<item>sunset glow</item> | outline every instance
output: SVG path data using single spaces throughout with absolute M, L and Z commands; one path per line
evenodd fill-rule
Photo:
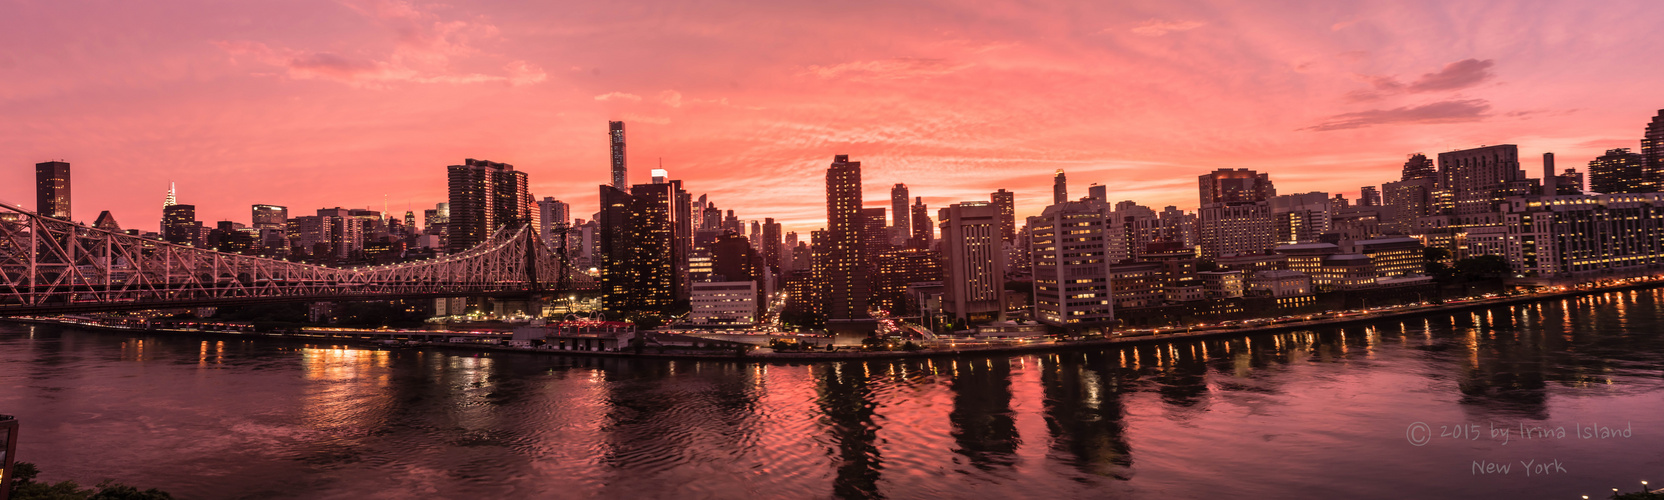
M 1034 215 L 1049 201 L 1053 171 L 1066 169 L 1076 198 L 1092 183 L 1107 184 L 1111 199 L 1195 209 L 1196 176 L 1212 169 L 1246 167 L 1270 174 L 1280 193 L 1325 191 L 1355 198 L 1359 186 L 1396 180 L 1405 155 L 1505 143 L 1519 144 L 1524 169 L 1536 177 L 1541 152 L 1555 152 L 1561 166 L 1580 169 L 1609 147 L 1636 148 L 1643 126 L 1659 110 L 1664 68 L 1656 64 L 1664 17 L 1656 3 L 1408 2 L 1359 3 L 1061 2 L 705 2 L 556 3 L 347 1 L 225 2 L 106 2 L 13 0 L 0 7 L 0 163 L 0 202 L 33 209 L 31 164 L 61 158 L 75 167 L 75 219 L 88 222 L 108 209 L 124 227 L 154 230 L 170 180 L 203 221 L 249 220 L 249 203 L 286 204 L 294 214 L 341 206 L 420 210 L 445 200 L 444 167 L 471 157 L 509 163 L 530 174 L 532 193 L 573 203 L 574 216 L 587 219 L 596 209 L 596 186 L 607 181 L 607 120 L 629 124 L 630 182 L 643 182 L 659 162 L 693 192 L 746 219 L 773 217 L 799 232 L 824 226 L 824 171 L 835 153 L 863 162 L 867 204 L 887 207 L 889 186 L 900 181 L 934 208 L 1005 188 L 1015 191 L 1018 217 Z

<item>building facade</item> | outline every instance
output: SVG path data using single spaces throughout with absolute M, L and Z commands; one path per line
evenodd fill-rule
M 944 307 L 946 311 L 969 322 L 1003 321 L 1005 314 L 1004 278 L 1006 265 L 1002 239 L 999 234 L 1000 216 L 998 209 L 987 202 L 961 202 L 940 210 L 939 216 L 944 250 L 945 302 Z
M 36 213 L 45 216 L 65 220 L 71 220 L 71 191 L 70 164 L 62 161 L 49 161 L 36 164 L 37 195 Z
M 1108 219 L 1100 208 L 1086 203 L 1066 202 L 1047 207 L 1040 216 L 1028 218 L 1027 229 L 1033 264 L 1035 317 L 1038 321 L 1054 326 L 1104 325 L 1114 323 L 1114 300 L 1112 289 L 1111 264 L 1108 260 L 1107 243 L 1112 238 Z

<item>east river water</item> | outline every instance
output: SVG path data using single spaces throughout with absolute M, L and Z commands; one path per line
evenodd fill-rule
M 776 365 L 705 361 L 639 360 L 437 350 L 380 350 L 223 336 L 106 332 L 0 323 L 0 411 L 22 421 L 19 459 L 38 463 L 47 479 L 93 483 L 107 478 L 188 498 L 1078 498 L 1551 498 L 1606 497 L 1614 486 L 1633 492 L 1641 479 L 1664 485 L 1664 292 L 1641 290 L 1307 332 L 1015 357 Z

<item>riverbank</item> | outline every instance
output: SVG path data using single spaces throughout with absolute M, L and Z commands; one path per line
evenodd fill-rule
M 1603 286 L 1569 287 L 1565 290 L 1481 298 L 1432 305 L 1363 312 L 1339 316 L 1247 326 L 1220 327 L 1198 330 L 1127 334 L 1080 340 L 1013 340 L 990 343 L 971 341 L 947 341 L 916 350 L 878 351 L 853 350 L 793 352 L 707 348 L 701 349 L 668 349 L 649 347 L 640 352 L 632 350 L 568 350 L 465 342 L 415 341 L 390 344 L 383 340 L 322 332 L 290 332 L 286 333 L 187 329 L 150 329 L 98 324 L 61 318 L 0 318 L 0 321 L 66 326 L 105 331 L 182 333 L 243 338 L 282 339 L 376 348 L 422 348 L 478 352 L 499 352 L 655 359 L 687 359 L 785 363 L 832 361 L 891 360 L 915 358 L 1030 354 L 1050 352 L 1101 349 L 1108 347 L 1231 337 L 1244 337 L 1318 328 L 1337 328 L 1386 320 L 1445 314 L 1453 312 L 1578 297 L 1611 292 L 1664 287 L 1664 275 L 1625 279 Z M 455 332 L 420 332 L 424 335 L 472 336 Z M 359 333 L 386 333 L 373 330 L 365 330 Z M 499 339 L 507 334 L 488 335 Z

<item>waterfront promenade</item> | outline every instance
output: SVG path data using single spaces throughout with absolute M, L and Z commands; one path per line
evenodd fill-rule
M 1324 328 L 1342 328 L 1352 325 L 1454 312 L 1664 286 L 1664 274 L 1549 288 L 1545 291 L 1454 300 L 1444 303 L 1303 316 L 1311 319 L 1281 320 L 1266 318 L 1250 320 L 1239 326 L 1171 327 L 1152 330 L 1121 331 L 1100 338 L 1013 340 L 990 342 L 950 339 L 927 343 L 917 350 L 870 351 L 852 348 L 829 351 L 781 352 L 764 349 L 671 350 L 667 352 L 650 348 L 640 353 L 628 348 L 617 350 L 562 350 L 504 345 L 510 335 L 506 332 L 477 333 L 313 328 L 282 333 L 203 329 L 150 329 L 108 325 L 55 318 L 7 318 L 3 320 L 40 324 L 57 324 L 102 330 L 205 334 L 288 339 L 388 348 L 390 339 L 405 337 L 397 346 L 456 350 L 667 359 L 723 359 L 740 361 L 793 363 L 823 361 L 876 360 L 941 357 L 1003 355 L 1097 349 L 1113 346 L 1238 337 Z M 485 342 L 453 342 L 448 339 L 459 337 Z

